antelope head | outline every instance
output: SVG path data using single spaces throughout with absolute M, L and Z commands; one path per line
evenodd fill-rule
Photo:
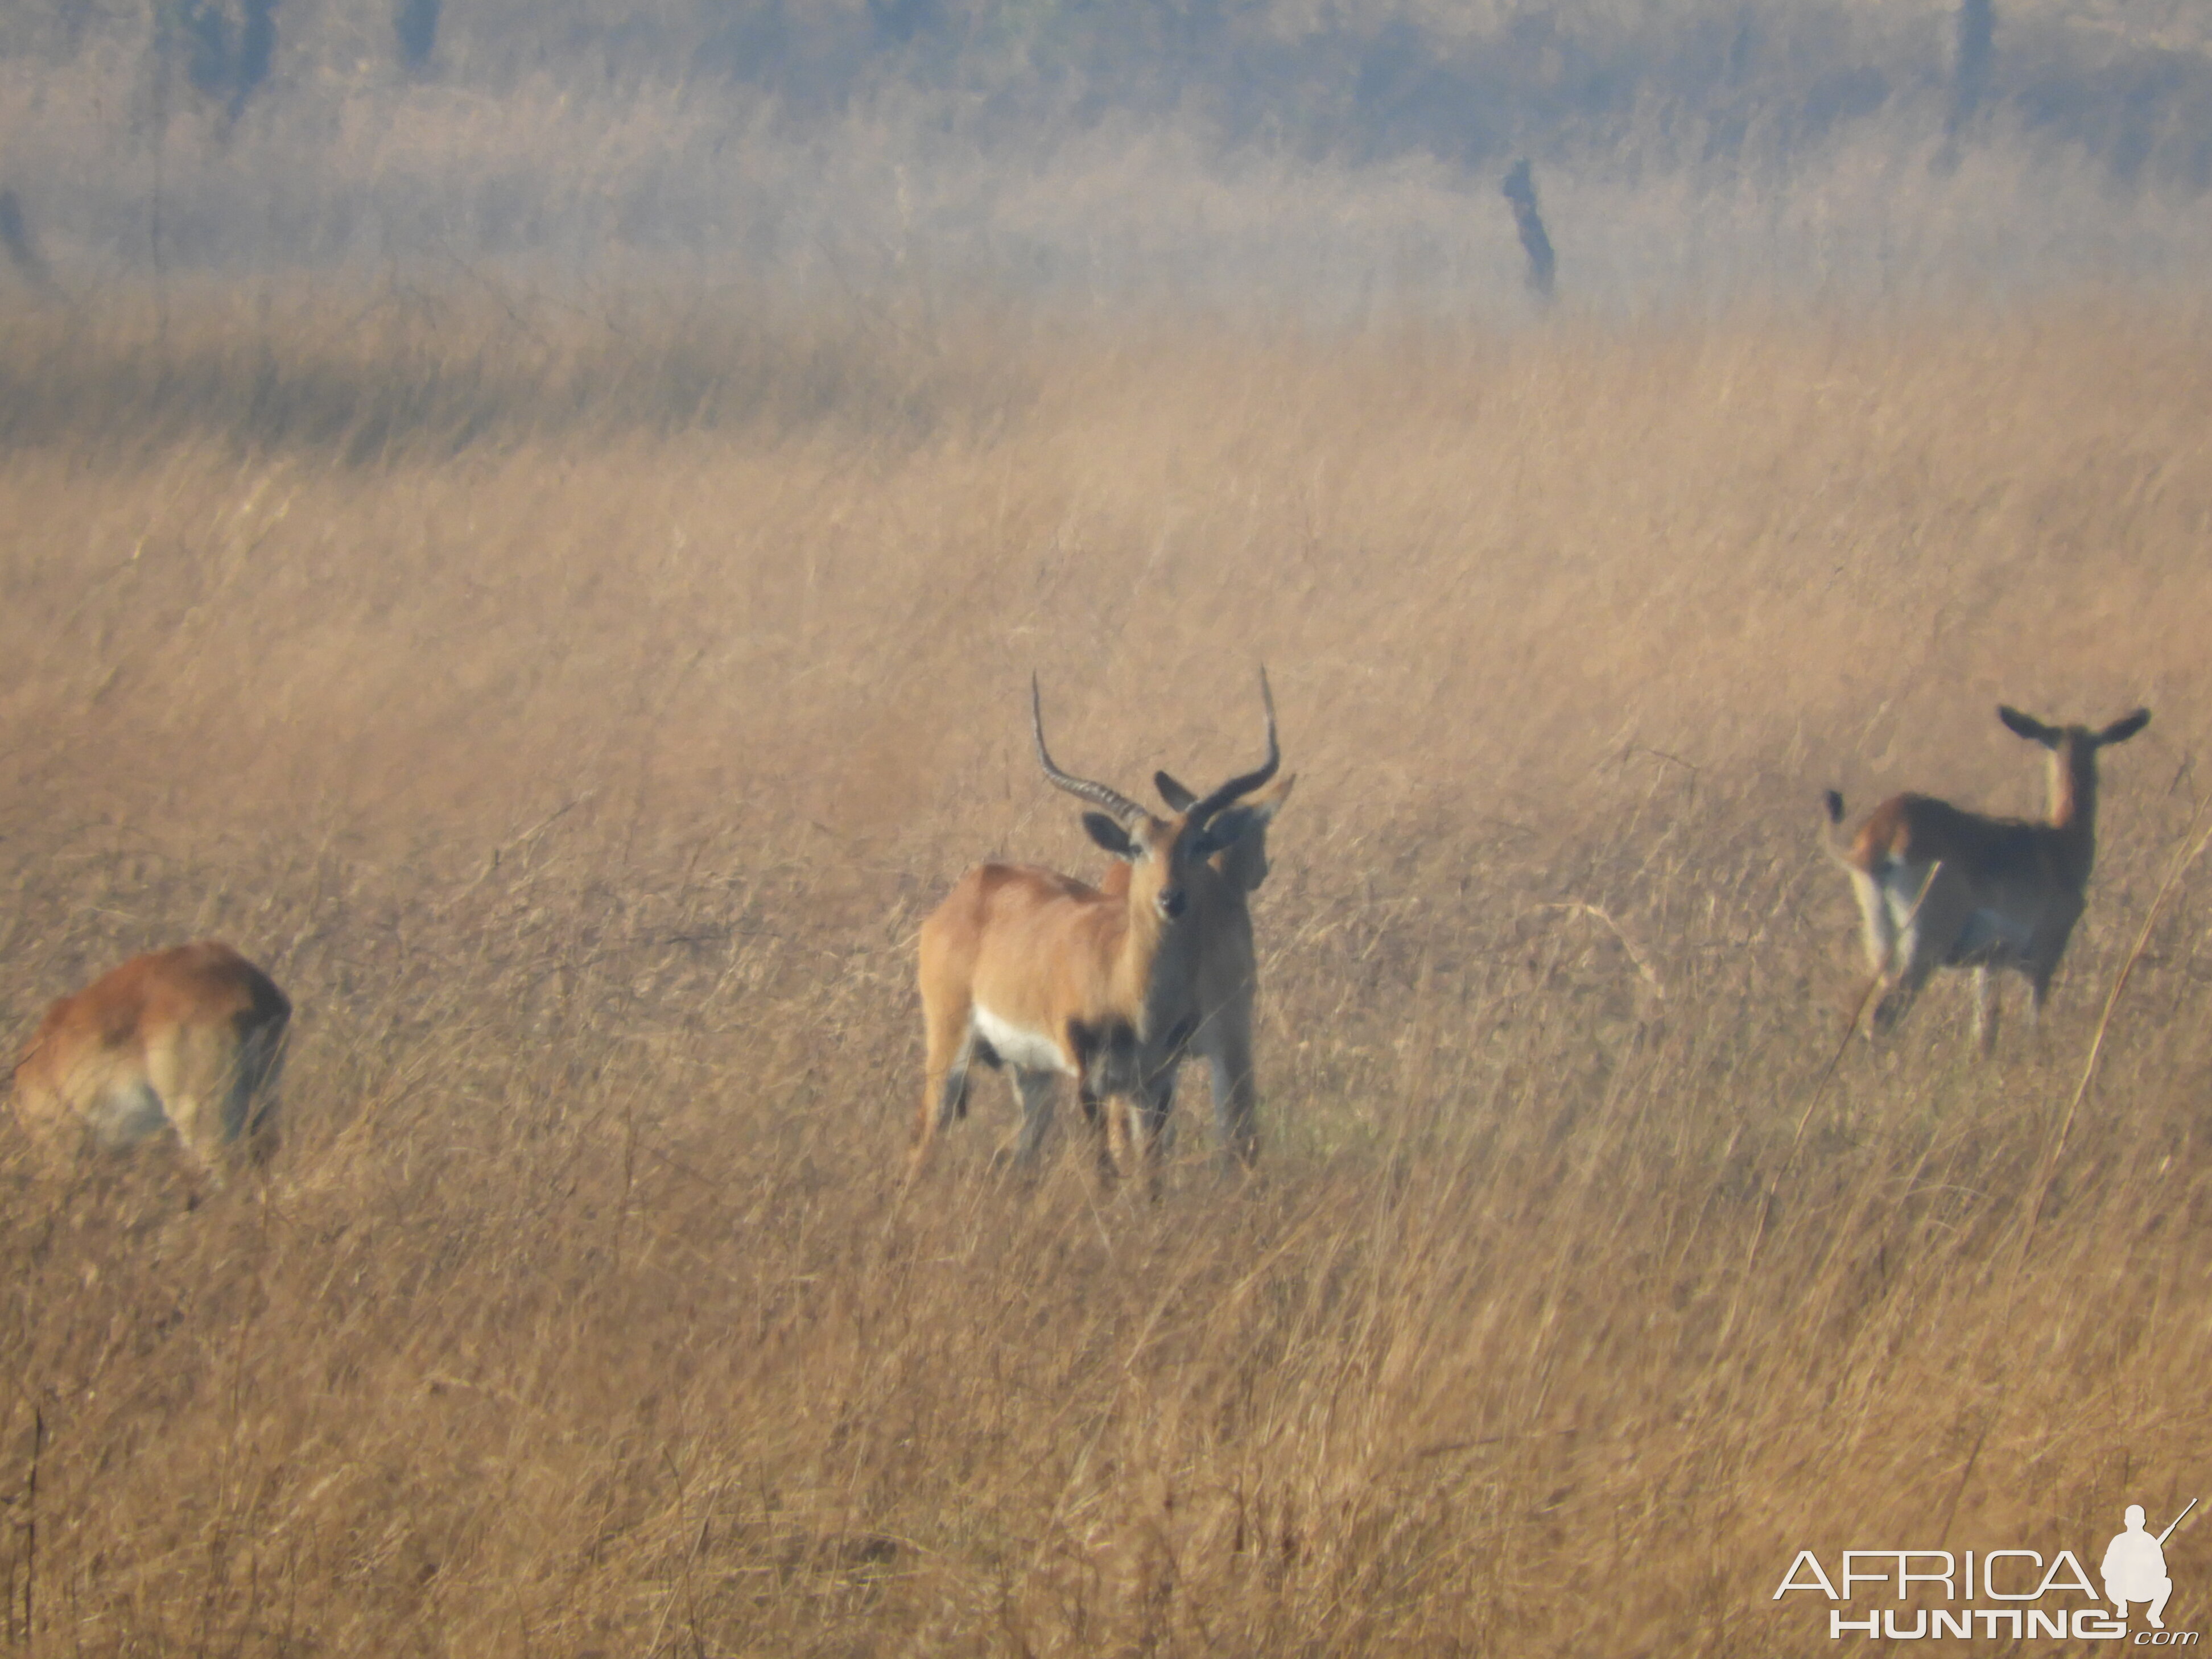
M 1047 779 L 1057 787 L 1103 810 L 1083 813 L 1083 826 L 1095 844 L 1128 866 L 1127 896 L 1132 915 L 1149 914 L 1163 927 L 1181 919 L 1188 905 L 1190 867 L 1237 843 L 1253 827 L 1261 810 L 1239 803 L 1239 798 L 1270 781 L 1280 763 L 1272 695 L 1262 672 L 1261 682 L 1267 715 L 1267 758 L 1257 769 L 1233 777 L 1203 799 L 1181 792 L 1180 809 L 1164 819 L 1103 783 L 1072 775 L 1053 762 L 1045 740 L 1036 678 L 1032 679 L 1033 728 L 1040 764 Z

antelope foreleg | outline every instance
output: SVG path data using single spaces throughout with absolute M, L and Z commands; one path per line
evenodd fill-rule
M 1218 1146 L 1217 1156 L 1224 1170 L 1233 1168 L 1250 1169 L 1255 1164 L 1259 1148 L 1256 1125 L 1256 1091 L 1252 1060 L 1248 1048 L 1234 1047 L 1209 1055 L 1210 1079 Z

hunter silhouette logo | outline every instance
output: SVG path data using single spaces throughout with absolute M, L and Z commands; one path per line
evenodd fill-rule
M 1834 1576 L 1811 1549 L 1799 1550 L 1772 1596 L 1778 1602 L 1796 1592 L 1810 1592 L 1827 1601 L 1831 1640 L 1857 1635 L 1894 1641 L 1948 1637 L 2019 1642 L 2046 1638 L 2081 1641 L 2117 1640 L 2138 1647 L 2194 1647 L 2201 1640 L 2197 1631 L 2167 1632 L 2163 1616 L 2174 1589 L 2163 1547 L 2197 1504 L 2193 1497 L 2162 1532 L 2151 1534 L 2142 1504 L 2127 1505 L 2122 1531 L 2112 1536 L 2099 1563 L 2101 1595 L 2080 1555 L 2064 1547 L 2049 1559 L 2032 1549 L 1852 1549 L 1843 1552 Z M 2146 1627 L 2130 1632 L 2130 1607 L 2141 1609 Z
M 2145 1510 L 2139 1504 L 2130 1504 L 2124 1512 L 2125 1530 L 2112 1538 L 2104 1554 L 2100 1570 L 2106 1593 L 2121 1620 L 2126 1620 L 2130 1601 L 2148 1602 L 2147 1619 L 2153 1630 L 2164 1630 L 2163 1612 L 2173 1588 L 2163 1558 L 2163 1544 L 2197 1502 L 2195 1498 L 2165 1530 L 2154 1538 L 2145 1529 Z

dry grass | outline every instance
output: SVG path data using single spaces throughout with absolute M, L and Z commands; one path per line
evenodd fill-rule
M 1826 1649 L 1817 1612 L 1768 1598 L 1800 1546 L 2100 1547 L 2128 1500 L 2170 1514 L 2206 1463 L 2209 869 L 2188 870 L 2148 934 L 2062 1156 L 2052 1155 L 2108 991 L 2198 819 L 2212 353 L 2197 319 L 2056 306 L 2020 314 L 1316 339 L 1176 320 L 1121 331 L 908 319 L 586 318 L 456 301 L 409 313 L 319 297 L 4 325 L 0 744 L 0 1005 L 20 1031 L 47 999 L 136 948 L 215 932 L 269 965 L 300 1006 L 276 1177 L 187 1212 L 159 1158 L 54 1186 L 3 1143 L 0 1561 L 13 1639 L 41 1653 L 1711 1652 Z M 1220 1188 L 1193 1106 L 1162 1201 L 1098 1192 L 1074 1156 L 1025 1184 L 988 1170 L 1013 1115 L 994 1090 L 918 1191 L 896 1186 L 921 1066 L 912 929 L 962 865 L 994 852 L 1086 868 L 1092 856 L 1025 753 L 1022 678 L 1042 670 L 1065 762 L 1115 779 L 1222 774 L 1251 754 L 1264 659 L 1299 780 L 1261 896 L 1264 1179 Z M 1848 894 L 1814 849 L 1818 790 L 1929 787 L 1994 809 L 2039 804 L 2037 757 L 1992 719 L 1998 696 L 2057 718 L 2158 717 L 2108 764 L 2103 866 L 2044 1033 L 1969 1064 L 1960 986 L 1939 987 L 1893 1048 L 1828 1063 L 1858 983 Z M 2190 1528 L 2168 1546 L 2190 1628 L 2212 1564 Z

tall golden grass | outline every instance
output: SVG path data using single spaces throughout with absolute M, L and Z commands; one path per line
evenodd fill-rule
M 322 293 L 8 318 L 0 328 L 0 1002 L 12 1024 L 134 949 L 216 933 L 269 966 L 299 1006 L 274 1175 L 191 1208 L 158 1157 L 53 1177 L 0 1142 L 0 1560 L 9 1639 L 36 1653 L 1826 1652 L 1826 1602 L 1771 1595 L 1799 1547 L 2100 1548 L 2129 1501 L 2170 1516 L 2206 1470 L 2212 872 L 2184 860 L 2200 834 L 2212 349 L 2197 315 L 2075 302 L 1984 313 L 1317 335 L 1240 320 L 801 315 L 673 302 L 612 317 L 465 296 L 405 305 Z M 1102 1191 L 1074 1155 L 1024 1182 L 994 1169 L 1014 1115 L 993 1088 L 916 1188 L 897 1185 L 921 1068 L 912 933 L 959 868 L 986 855 L 1096 866 L 1028 752 L 1022 683 L 1042 673 L 1063 762 L 1133 788 L 1158 764 L 1203 781 L 1249 761 L 1263 659 L 1297 783 L 1261 895 L 1263 1175 L 1222 1185 L 1195 1073 L 1162 1197 Z M 1838 1048 L 1862 982 L 1848 891 L 1815 848 L 1819 789 L 1930 788 L 1988 810 L 2036 810 L 2040 757 L 1996 725 L 1999 697 L 2056 719 L 2157 718 L 2107 763 L 2100 871 L 2045 1029 L 1970 1061 L 1962 988 L 1939 982 L 1893 1043 Z M 2193 1526 L 2171 1540 L 2177 1628 L 2200 1623 L 2212 1561 Z

